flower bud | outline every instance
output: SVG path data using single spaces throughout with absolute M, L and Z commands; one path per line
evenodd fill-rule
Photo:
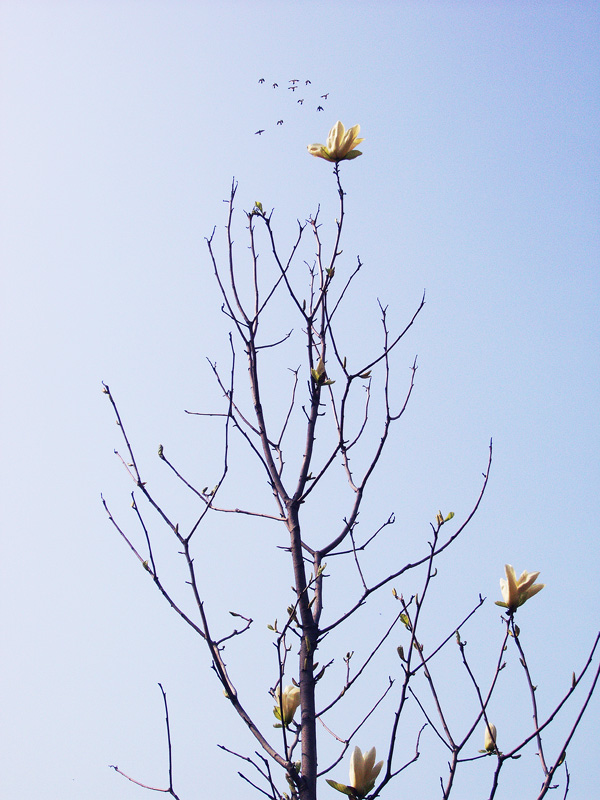
M 497 733 L 496 728 L 493 724 L 486 726 L 484 741 L 484 749 L 488 752 L 496 752 L 496 737 Z
M 359 798 L 363 798 L 373 789 L 377 777 L 383 765 L 383 760 L 375 764 L 376 752 L 376 748 L 374 747 L 363 755 L 359 747 L 355 747 L 354 751 L 351 758 L 350 769 L 350 786 L 354 789 L 356 794 Z
M 276 705 L 273 710 L 274 714 L 286 727 L 292 722 L 294 715 L 300 703 L 300 690 L 298 686 L 288 685 L 283 691 L 283 695 L 281 695 L 280 688 L 278 687 L 275 694 Z

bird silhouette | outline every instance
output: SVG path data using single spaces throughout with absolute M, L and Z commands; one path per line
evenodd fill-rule
M 299 82 L 299 79 L 292 79 L 287 82 L 292 83 L 294 84 Z
M 297 103 L 302 104 L 303 104 L 304 100 L 305 99 L 299 99 L 298 98 Z
M 283 123 L 283 119 L 281 119 L 277 121 L 277 125 L 282 125 Z
M 322 106 L 318 106 L 316 110 L 318 111 L 322 111 L 324 110 Z
M 264 131 L 264 129 L 261 129 L 257 131 L 256 130 L 255 135 L 262 135 L 262 134 Z
M 321 98 L 325 99 L 326 101 L 328 98 L 329 93 L 325 93 L 327 94 L 321 95 Z
M 311 81 L 307 79 L 305 82 L 305 85 L 307 85 L 311 84 Z
M 277 88 L 278 86 L 278 84 L 277 83 L 273 83 L 273 88 Z
M 266 81 L 264 80 L 266 79 L 262 78 L 258 80 L 259 84 L 262 84 Z
M 288 87 L 289 90 L 295 91 L 297 88 L 297 87 L 294 83 L 294 85 Z

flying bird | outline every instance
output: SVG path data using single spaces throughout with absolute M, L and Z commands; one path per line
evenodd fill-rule
M 283 123 L 283 119 L 281 119 L 277 121 L 277 125 L 282 125 Z
M 305 85 L 307 85 L 311 84 L 311 81 L 310 80 L 306 80 L 305 83 Z
M 318 111 L 322 111 L 324 110 L 322 106 L 318 106 L 316 110 Z
M 257 131 L 256 130 L 255 135 L 262 135 L 262 133 L 263 133 L 265 129 L 261 129 Z
M 278 84 L 277 83 L 273 83 L 273 88 L 277 88 L 278 86 Z
M 321 95 L 321 99 L 322 98 L 326 100 L 328 99 L 328 94 L 330 93 L 325 93 L 327 94 Z
M 297 103 L 302 104 L 303 104 L 304 100 L 305 99 L 299 99 L 297 102 Z
M 299 79 L 292 79 L 287 82 L 291 83 L 298 83 L 299 81 Z
M 297 87 L 294 83 L 294 85 L 288 87 L 289 90 L 295 91 L 297 88 Z
M 262 78 L 258 80 L 259 84 L 262 84 L 266 81 L 264 80 L 266 79 Z

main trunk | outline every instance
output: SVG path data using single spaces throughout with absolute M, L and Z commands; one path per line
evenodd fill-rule
M 316 786 L 317 774 L 317 746 L 316 737 L 314 660 L 318 639 L 318 626 L 314 619 L 310 606 L 306 576 L 297 506 L 291 504 L 289 520 L 296 592 L 298 597 L 298 606 L 302 629 L 302 639 L 299 657 L 299 675 L 301 710 L 301 746 L 302 750 L 301 769 L 301 782 L 299 788 L 300 800 L 316 800 L 317 794 Z

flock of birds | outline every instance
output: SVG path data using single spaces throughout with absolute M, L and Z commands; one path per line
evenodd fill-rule
M 288 81 L 287 90 L 292 91 L 292 97 L 298 89 L 304 89 L 303 95 L 307 91 L 311 91 L 307 87 L 311 86 L 312 82 L 307 78 L 302 85 L 300 79 L 292 79 Z M 318 104 L 315 111 L 319 112 L 324 111 L 324 108 L 320 101 L 327 101 L 330 92 L 327 93 L 320 95 Z M 296 100 L 296 103 L 302 106 L 305 102 L 305 97 L 301 97 Z M 262 135 L 265 131 L 265 129 L 260 129 L 255 132 L 255 135 Z M 284 119 L 278 119 L 276 125 L 280 126 L 284 124 Z M 265 78 L 259 78 L 258 83 L 262 85 L 266 83 Z M 275 89 L 279 88 L 279 84 L 275 81 L 272 85 L 272 88 Z

